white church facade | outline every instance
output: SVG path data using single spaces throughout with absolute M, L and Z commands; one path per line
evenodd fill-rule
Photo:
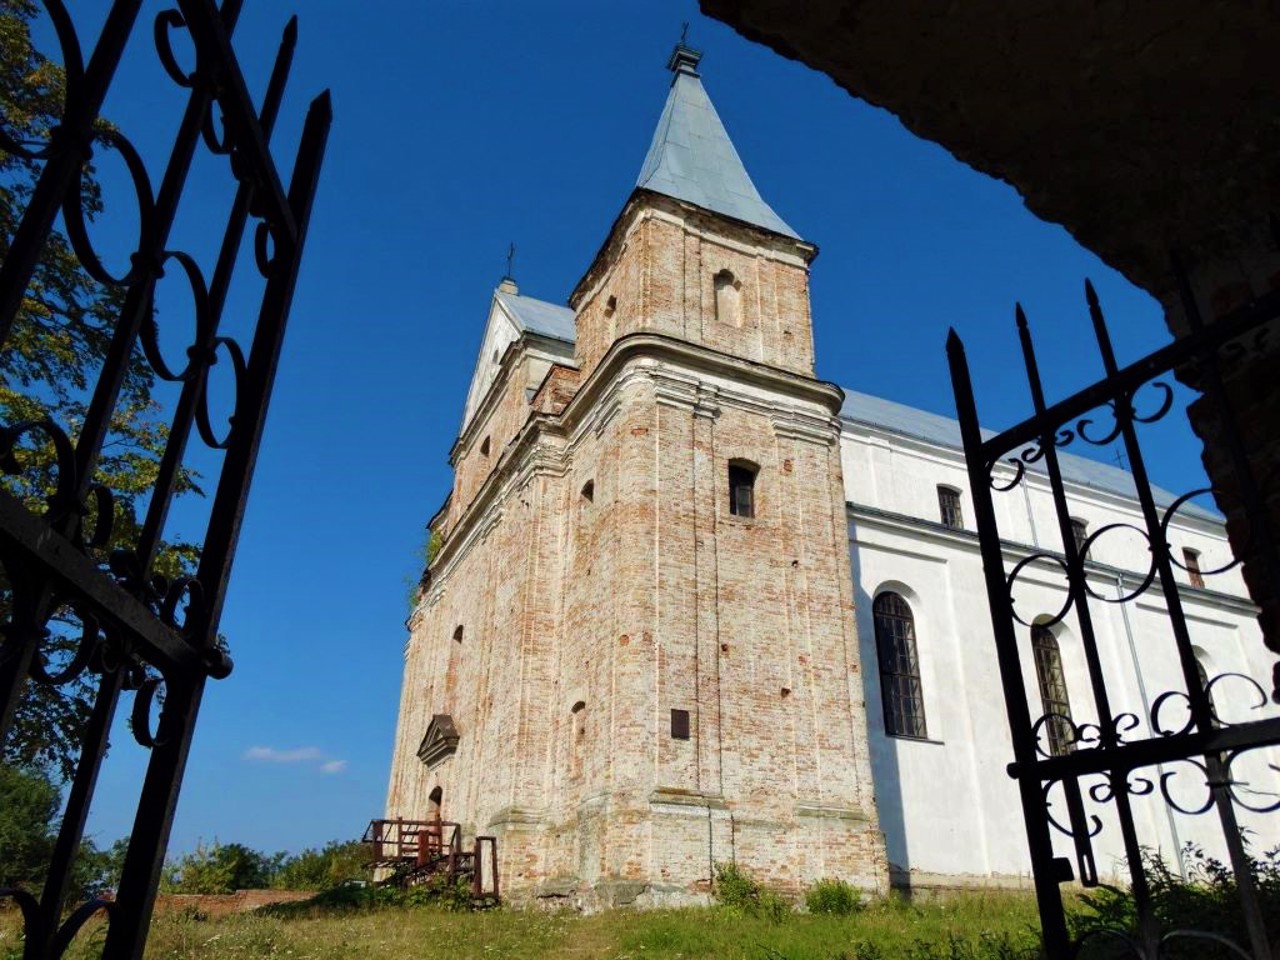
M 865 690 L 877 807 L 894 881 L 915 884 L 1004 881 L 1027 876 L 1030 867 L 1017 790 L 1004 769 L 1013 757 L 959 435 L 956 421 L 851 392 L 842 413 L 842 444 L 858 628 L 864 662 L 876 664 L 879 679 L 868 669 Z M 1177 510 L 1168 530 L 1173 553 L 1182 560 L 1180 593 L 1199 663 L 1214 683 L 1214 707 L 1225 722 L 1280 715 L 1243 677 L 1263 682 L 1272 671 L 1238 567 L 1214 573 L 1232 561 L 1221 517 L 1188 501 Z M 1089 548 L 1088 576 L 1097 599 L 1090 606 L 1114 709 L 1134 714 L 1146 735 L 1153 706 L 1163 692 L 1184 689 L 1164 603 L 1154 588 L 1125 603 L 1147 576 L 1151 560 L 1145 542 L 1121 529 L 1101 533 Z M 1023 629 L 1022 669 L 1032 717 L 1065 712 L 1076 724 L 1097 723 L 1083 650 L 1070 615 L 1047 628 Z M 1117 467 L 1060 452 L 1074 530 L 1080 541 L 1112 524 L 1143 525 L 1131 475 Z M 876 615 L 886 596 L 900 597 L 910 609 L 920 693 L 917 729 L 895 731 L 885 709 L 886 665 L 876 643 L 893 619 Z M 1061 542 L 1047 475 L 1030 470 L 1018 487 L 995 498 L 1005 536 L 1006 569 Z M 1176 866 L 1185 843 L 1224 857 L 1216 816 L 1178 812 L 1156 791 L 1133 798 L 1142 843 Z M 1067 600 L 1067 584 L 1061 570 L 1033 566 L 1014 591 L 1015 608 L 1027 623 L 1055 619 Z M 1238 791 L 1259 810 L 1280 800 L 1280 750 L 1256 750 L 1237 769 Z M 1209 798 L 1202 774 L 1177 764 L 1138 773 L 1156 782 L 1167 774 L 1169 794 L 1184 810 L 1199 810 Z M 1122 844 L 1108 804 L 1089 803 L 1087 813 L 1101 817 L 1102 829 L 1094 841 L 1098 872 L 1122 877 Z M 1276 816 L 1237 810 L 1257 852 L 1276 846 L 1280 833 Z M 1181 727 L 1186 709 L 1171 701 L 1160 710 L 1165 728 Z M 1059 793 L 1050 793 L 1050 811 L 1063 826 L 1068 822 Z M 1070 748 L 1068 734 L 1055 744 L 1047 724 L 1043 744 L 1048 752 Z M 1070 856 L 1070 839 L 1054 836 L 1059 855 Z M 1168 508 L 1176 497 L 1157 489 L 1157 506 Z
M 650 903 L 706 898 L 716 862 L 735 861 L 774 886 L 793 891 L 832 875 L 864 887 L 1025 883 L 1030 870 L 1017 788 L 1005 772 L 1012 754 L 958 427 L 953 420 L 815 380 L 808 294 L 809 264 L 816 252 L 760 198 L 702 86 L 696 52 L 677 47 L 669 97 L 637 185 L 566 307 L 524 296 L 508 278 L 495 293 L 452 459 L 455 486 L 430 525 L 442 541 L 411 616 L 386 817 L 455 820 L 466 834 L 496 836 L 503 889 L 515 897 L 568 896 L 589 904 Z M 1240 575 L 1232 568 L 1220 517 L 1187 503 L 1167 528 L 1181 567 L 1183 602 L 1205 674 L 1264 677 L 1272 671 Z M 1061 573 L 1032 571 L 1020 583 L 1015 605 L 1028 624 L 1022 666 L 1033 712 L 1095 722 L 1082 652 L 1068 618 L 1048 626 L 1067 595 Z M 1146 719 L 1160 693 L 1183 688 L 1162 604 L 1153 590 L 1129 604 L 1097 603 L 1094 618 L 1111 690 L 1124 693 L 1122 708 Z M 1128 473 L 1063 452 L 1063 472 L 1078 538 L 1139 517 Z M 1058 542 L 1048 482 L 1032 469 L 1016 490 L 996 500 L 1011 562 Z M 1171 810 L 1156 790 L 1134 799 L 1143 842 L 1173 860 L 1187 841 L 1220 853 L 1212 819 Z M 1086 570 L 1096 596 L 1127 596 L 1146 575 L 1145 547 L 1118 532 L 1095 541 Z M 1280 799 L 1280 755 L 1260 750 L 1236 774 L 1261 808 Z M 1212 689 L 1223 721 L 1278 714 L 1230 676 Z M 1099 871 L 1113 873 L 1122 853 L 1106 802 L 1090 801 Z M 1188 811 L 1201 806 L 1204 779 L 1172 767 L 1151 772 Z M 1261 849 L 1280 842 L 1277 817 L 1240 812 Z M 1049 752 L 1074 749 L 1067 725 L 1050 721 L 1041 729 Z

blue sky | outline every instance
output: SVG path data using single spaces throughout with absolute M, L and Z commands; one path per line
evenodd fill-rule
M 1064 230 L 1031 217 L 1012 188 L 969 170 L 940 148 L 912 137 L 892 116 L 852 99 L 825 77 L 752 44 L 698 13 L 695 3 L 380 3 L 358 11 L 338 0 L 249 2 L 236 34 L 252 90 L 261 91 L 290 6 L 300 13 L 300 47 L 276 141 L 287 172 L 308 98 L 325 86 L 333 88 L 334 125 L 262 453 L 222 625 L 237 664 L 232 677 L 209 686 L 173 834 L 174 852 L 214 838 L 276 851 L 358 836 L 383 807 L 399 693 L 408 581 L 416 576 L 424 526 L 451 486 L 447 455 L 454 438 L 493 288 L 503 274 L 508 242 L 518 245 L 514 272 L 524 294 L 561 303 L 589 264 L 633 185 L 667 92 L 665 60 L 686 19 L 690 44 L 703 50 L 703 80 L 762 196 L 802 235 L 820 247 L 811 282 L 818 375 L 846 386 L 953 416 L 943 344 L 952 324 L 968 344 L 985 423 L 998 429 L 1030 410 L 1013 324 L 1014 301 L 1026 306 L 1043 358 L 1051 401 L 1100 375 L 1083 304 L 1082 279 L 1092 277 L 1108 311 L 1122 364 L 1168 339 L 1156 304 L 1075 244 Z M 148 20 L 161 7 L 149 4 L 106 112 L 141 148 L 157 181 L 182 101 L 155 67 Z M 208 270 L 231 190 L 221 160 L 199 159 L 172 244 L 195 251 Z M 145 754 L 122 727 L 114 738 L 90 829 L 104 844 L 128 831 Z M 1180 417 L 1160 429 L 1152 473 L 1167 488 L 1199 486 L 1198 448 Z M 179 352 L 187 335 L 180 289 L 160 291 L 164 344 Z M 108 188 L 108 211 L 94 230 L 105 246 L 130 234 L 127 196 Z M 257 289 L 242 281 L 228 308 L 228 329 L 246 331 Z M 175 512 L 173 532 L 196 536 L 208 503 L 190 502 Z M 95 37 L 105 3 L 76 3 L 83 38 Z

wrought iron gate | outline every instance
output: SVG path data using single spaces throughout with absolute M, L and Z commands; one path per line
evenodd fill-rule
M 1099 883 L 1092 841 L 1103 828 L 1103 819 L 1086 813 L 1085 800 L 1112 807 L 1121 837 L 1137 916 L 1136 929 L 1092 932 L 1114 942 L 1124 954 L 1155 960 L 1180 939 L 1193 938 L 1247 958 L 1269 960 L 1268 919 L 1260 910 L 1237 818 L 1237 807 L 1268 813 L 1280 808 L 1247 791 L 1231 772 L 1243 755 L 1280 742 L 1280 718 L 1233 722 L 1222 716 L 1223 682 L 1252 684 L 1250 695 L 1265 705 L 1267 694 L 1257 680 L 1236 674 L 1201 676 L 1174 569 L 1190 570 L 1169 544 L 1169 524 L 1193 497 L 1219 491 L 1196 490 L 1170 503 L 1157 504 L 1138 439 L 1138 429 L 1165 416 L 1173 406 L 1173 392 L 1163 377 L 1193 375 L 1215 410 L 1254 539 L 1253 549 L 1275 578 L 1280 572 L 1258 481 L 1245 454 L 1223 384 L 1223 367 L 1280 315 L 1280 292 L 1273 292 L 1209 326 L 1202 322 L 1184 272 L 1174 264 L 1191 330 L 1187 336 L 1126 367 L 1118 367 L 1096 293 L 1086 282 L 1086 299 L 1106 377 L 1051 407 L 1046 403 L 1029 327 L 1020 305 L 1016 317 L 1035 415 L 996 435 L 982 436 L 964 347 L 953 329 L 947 347 L 979 535 L 996 648 L 1014 753 L 1008 769 L 1020 791 L 1047 954 L 1053 960 L 1074 956 L 1084 943 L 1069 936 L 1059 884 L 1076 876 L 1086 887 Z M 1153 795 L 1185 814 L 1217 813 L 1234 875 L 1248 944 L 1235 944 L 1207 931 L 1159 929 L 1152 910 L 1151 889 L 1131 799 Z M 1131 603 L 1148 592 L 1148 602 L 1158 595 L 1169 616 L 1170 643 L 1143 656 L 1169 658 L 1180 666 L 1182 688 L 1159 693 L 1146 707 L 1120 702 L 1114 678 L 1107 675 L 1094 620 L 1099 603 Z M 1072 525 L 1057 451 L 1075 441 L 1096 445 L 1124 444 L 1141 512 L 1141 525 L 1109 524 L 1087 535 Z M 1087 668 L 1094 718 L 1088 722 L 1053 712 L 1037 718 L 1029 705 L 1022 667 L 1035 629 L 1061 622 L 1072 615 Z M 1048 481 L 1055 510 L 1060 549 L 1019 549 L 1001 538 L 994 496 L 1025 484 L 1032 470 Z M 1150 569 L 1136 572 L 1116 597 L 1099 592 L 1090 552 L 1099 539 L 1122 526 L 1145 539 L 1150 552 Z M 1036 564 L 1066 579 L 1066 601 L 1061 611 L 1048 619 L 1023 619 L 1012 597 L 1020 575 Z M 1204 802 L 1190 805 L 1171 786 L 1175 767 L 1198 778 Z M 1069 837 L 1075 860 L 1054 855 L 1052 832 Z M 1053 816 L 1050 795 L 1063 799 L 1067 815 Z
M 96 121 L 139 14 L 142 0 L 115 0 L 88 61 L 63 0 L 43 0 L 56 32 L 67 80 L 62 120 L 45 144 L 32 146 L 0 133 L 0 148 L 43 165 L 0 271 L 0 345 L 8 340 L 59 212 L 81 267 L 98 282 L 122 292 L 122 305 L 79 431 L 48 419 L 0 425 L 0 467 L 10 474 L 22 469 L 18 446 L 38 435 L 56 450 L 56 489 L 41 514 L 0 490 L 0 558 L 8 581 L 10 614 L 0 651 L 0 743 L 8 735 L 24 686 L 33 682 L 56 690 L 90 673 L 99 679 L 43 891 L 3 890 L 23 911 L 26 958 L 59 957 L 88 918 L 102 910 L 109 920 L 104 957 L 140 957 L 206 677 L 225 678 L 233 665 L 218 640 L 217 629 L 268 405 L 331 119 L 328 91 L 312 100 L 287 188 L 267 147 L 285 88 L 296 38 L 296 21 L 289 21 L 260 111 L 255 107 L 230 44 L 242 0 L 181 0 L 154 19 L 155 48 L 169 79 L 190 93 L 158 192 L 127 136 Z M 96 552 L 110 539 L 114 499 L 95 475 L 127 375 L 140 350 L 158 379 L 181 384 L 157 479 L 135 541 L 100 563 Z M 118 702 L 132 692 L 132 735 L 150 754 L 119 887 L 112 901 L 91 900 L 64 917 L 70 881 Z M 86 231 L 81 179 L 94 146 L 121 154 L 137 195 L 140 241 L 123 276 L 108 273 Z M 206 445 L 225 453 L 194 575 L 165 580 L 153 567 L 193 429 Z M 167 244 L 195 151 L 202 142 L 213 154 L 225 156 L 237 186 L 210 281 L 192 256 Z M 175 373 L 161 359 L 152 307 L 156 281 L 168 268 L 187 278 L 195 306 L 195 335 L 185 368 Z M 248 219 L 253 217 L 255 263 L 265 282 L 250 350 L 218 332 L 222 311 Z M 209 369 L 221 358 L 234 372 L 234 412 L 223 437 L 211 422 L 207 391 Z M 83 631 L 71 661 L 52 666 L 43 652 L 51 616 L 59 609 L 72 610 Z M 172 34 L 185 29 L 195 50 L 195 69 L 185 73 L 173 53 Z M 212 114 L 215 103 L 221 116 L 221 135 Z M 150 714 L 162 700 L 157 722 Z

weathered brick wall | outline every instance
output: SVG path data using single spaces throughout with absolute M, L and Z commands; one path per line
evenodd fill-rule
M 576 358 L 585 377 L 618 338 L 634 332 L 656 332 L 812 377 L 813 373 L 812 327 L 809 308 L 807 264 L 817 250 L 810 245 L 724 220 L 665 197 L 643 195 L 643 202 L 633 201 L 618 219 L 610 239 L 572 299 L 578 311 Z M 726 269 L 736 280 L 740 308 L 736 316 L 719 316 L 716 306 L 715 277 Z
M 532 410 L 539 413 L 560 414 L 576 392 L 581 380 L 579 371 L 570 367 L 556 365 L 551 368 L 529 404 Z
M 500 464 L 493 501 L 468 502 L 481 479 L 459 480 L 454 526 L 411 627 L 388 816 L 424 817 L 432 788 L 443 788 L 443 817 L 462 821 L 469 832 L 497 834 L 504 888 L 515 895 L 569 893 L 602 903 L 705 894 L 715 862 L 738 860 L 772 884 L 792 889 L 832 874 L 872 887 L 884 884 L 885 864 L 870 785 L 838 445 L 838 392 L 811 380 L 812 352 L 807 300 L 807 248 L 784 249 L 772 240 L 747 249 L 752 232 L 691 214 L 679 223 L 659 204 L 639 210 L 596 289 L 578 305 L 580 379 L 563 373 L 563 412 L 540 422 L 535 440 Z M 429 772 L 414 755 L 432 713 L 451 713 L 461 737 L 457 754 Z M 513 437 L 552 391 L 545 383 L 532 407 L 509 392 L 475 436 Z M 757 465 L 755 517 L 732 517 L 728 503 L 728 462 L 737 458 Z M 715 317 L 713 276 L 727 268 L 741 281 L 742 322 L 728 326 Z M 617 337 L 649 331 L 683 341 L 634 341 L 610 354 Z M 672 737 L 671 710 L 689 711 L 690 739 Z
M 507 446 L 525 424 L 530 413 L 528 390 L 540 384 L 548 368 L 547 362 L 526 353 L 513 358 L 511 368 L 500 375 L 494 387 L 496 395 L 481 405 L 476 421 L 467 426 L 463 442 L 454 455 L 455 480 L 445 527 L 450 527 L 466 510 L 502 457 Z M 487 455 L 481 451 L 486 438 L 489 442 Z

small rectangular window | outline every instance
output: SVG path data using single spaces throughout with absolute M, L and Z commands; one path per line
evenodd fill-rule
M 749 466 L 743 464 L 731 463 L 729 467 L 729 479 L 730 511 L 732 515 L 749 518 L 754 516 L 754 482 L 757 472 Z
M 672 739 L 686 740 L 690 739 L 690 715 L 689 711 L 680 709 L 671 709 L 671 735 Z
M 941 521 L 944 526 L 955 529 L 964 529 L 964 524 L 961 503 L 960 491 L 940 485 L 937 490 Z
M 1188 573 L 1191 585 L 1197 587 L 1202 588 L 1205 586 L 1199 562 L 1199 553 L 1189 548 L 1183 548 L 1184 565 Z

